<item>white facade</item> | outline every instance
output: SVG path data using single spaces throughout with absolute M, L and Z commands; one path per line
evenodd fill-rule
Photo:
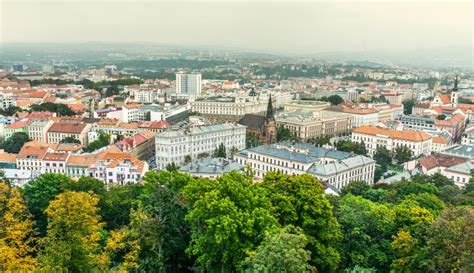
M 176 93 L 178 94 L 193 95 L 197 95 L 201 94 L 201 74 L 191 74 L 177 73 L 176 76 Z
M 160 91 L 158 90 L 135 89 L 129 89 L 129 94 L 134 97 L 134 101 L 142 103 L 152 103 L 158 100 L 159 94 Z
M 251 114 L 262 113 L 267 110 L 268 101 L 268 97 L 261 98 L 256 96 L 238 96 L 234 97 L 222 97 L 206 98 L 198 100 L 191 102 L 191 112 L 198 112 L 205 115 L 213 115 L 236 116 L 243 116 L 246 114 Z
M 351 138 L 353 142 L 357 142 L 359 143 L 364 142 L 369 155 L 374 155 L 378 147 L 384 147 L 393 152 L 397 147 L 406 146 L 413 152 L 413 156 L 427 155 L 431 153 L 432 145 L 432 137 L 429 135 L 421 131 L 397 131 L 389 129 L 384 129 L 374 126 L 362 126 L 353 130 Z
M 47 142 L 47 134 L 49 129 L 52 125 L 54 122 L 51 120 L 33 120 L 28 126 L 27 131 L 28 129 L 28 135 L 30 139 L 45 142 Z
M 238 124 L 225 123 L 221 124 L 182 129 L 175 131 L 166 131 L 157 135 L 155 139 L 155 144 L 156 162 L 158 169 L 163 169 L 169 164 L 173 162 L 177 164 L 183 163 L 186 156 L 188 155 L 195 159 L 199 154 L 206 153 L 211 154 L 222 142 L 226 148 L 227 154 L 234 147 L 238 150 L 245 149 L 245 141 L 246 127 Z
M 250 166 L 255 173 L 256 177 L 262 179 L 267 172 L 276 171 L 290 175 L 295 175 L 308 173 L 314 176 L 323 182 L 327 182 L 338 189 L 347 185 L 352 181 L 365 181 L 369 184 L 373 184 L 374 180 L 375 161 L 367 157 L 334 150 L 330 150 L 322 148 L 318 148 L 308 144 L 297 144 L 293 145 L 286 143 L 277 143 L 277 144 L 254 147 L 237 154 L 235 158 L 237 162 L 245 166 Z

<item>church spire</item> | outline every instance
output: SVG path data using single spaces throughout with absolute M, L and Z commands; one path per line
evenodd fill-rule
M 458 76 L 457 74 L 454 82 L 454 86 L 452 90 L 453 92 L 457 92 L 458 90 Z
M 269 95 L 269 99 L 267 107 L 266 116 L 267 120 L 271 120 L 274 119 L 273 109 L 272 104 L 272 100 L 271 95 Z

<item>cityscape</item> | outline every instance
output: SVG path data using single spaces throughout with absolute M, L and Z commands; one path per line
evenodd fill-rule
M 393 272 L 474 272 L 474 58 L 471 39 L 464 34 L 472 30 L 472 2 L 424 1 L 417 3 L 326 3 L 203 3 L 198 1 L 176 4 L 157 1 L 122 2 L 100 1 L 61 3 L 6 0 L 0 7 L 4 16 L 0 43 L 0 272 L 333 272 L 356 273 Z M 8 18 L 27 7 L 37 7 L 38 26 L 16 25 Z M 326 20 L 344 22 L 350 18 L 360 39 L 340 46 L 346 33 L 337 22 L 329 25 Z M 84 16 L 84 24 L 63 21 L 72 36 L 52 25 L 61 24 L 65 12 L 77 8 L 77 16 Z M 361 13 L 378 18 L 381 10 L 388 14 L 379 26 L 398 33 L 377 32 Z M 226 9 L 240 12 L 221 25 L 231 37 L 216 37 L 223 34 L 218 22 Z M 298 29 L 321 31 L 321 38 L 301 40 L 306 34 L 292 31 Z M 112 27 L 105 9 L 119 17 L 130 11 L 137 21 L 120 17 Z M 268 25 L 268 33 L 254 21 L 258 13 Z M 440 39 L 437 47 L 418 46 L 429 39 Z M 405 22 L 394 12 L 409 7 Z M 426 18 L 413 19 L 412 15 L 426 12 Z M 296 18 L 300 16 L 319 15 L 315 20 Z M 215 14 L 214 20 L 202 19 Z M 409 35 L 403 29 L 414 29 Z

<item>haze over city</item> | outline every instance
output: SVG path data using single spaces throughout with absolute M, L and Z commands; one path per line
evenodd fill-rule
M 1 6 L 1 34 L 0 39 L 2 43 L 23 42 L 36 43 L 119 42 L 149 42 L 187 46 L 206 46 L 249 49 L 269 52 L 301 54 L 329 52 L 395 51 L 424 48 L 471 47 L 473 40 L 473 1 L 456 2 L 444 1 L 388 2 L 384 1 L 284 2 L 205 2 L 119 1 L 17 1 L 3 0 Z

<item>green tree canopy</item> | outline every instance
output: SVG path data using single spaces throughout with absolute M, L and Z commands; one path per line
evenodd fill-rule
M 312 175 L 303 175 L 291 176 L 275 172 L 270 172 L 265 175 L 264 180 L 261 186 L 268 191 L 268 195 L 274 207 L 274 214 L 276 218 L 282 226 L 291 225 L 301 227 L 308 239 L 308 248 L 312 253 L 312 263 L 320 270 L 327 272 L 332 272 L 337 269 L 340 257 L 335 245 L 340 236 L 339 225 L 332 213 L 332 207 L 325 196 L 321 182 L 317 181 Z
M 198 179 L 191 182 L 184 189 L 186 200 L 190 209 L 185 218 L 191 226 L 191 241 L 187 250 L 190 255 L 197 257 L 196 263 L 202 270 L 220 270 L 224 272 L 235 271 L 238 264 L 243 261 L 248 253 L 254 250 L 264 238 L 265 233 L 274 229 L 277 224 L 275 219 L 270 213 L 271 204 L 267 197 L 264 189 L 253 184 L 249 178 L 233 171 L 222 176 L 215 180 Z
M 13 153 L 18 154 L 21 149 L 24 145 L 26 142 L 30 141 L 29 137 L 26 133 L 22 132 L 17 132 L 12 135 L 12 136 L 1 143 L 1 146 L 4 151 L 8 153 Z

